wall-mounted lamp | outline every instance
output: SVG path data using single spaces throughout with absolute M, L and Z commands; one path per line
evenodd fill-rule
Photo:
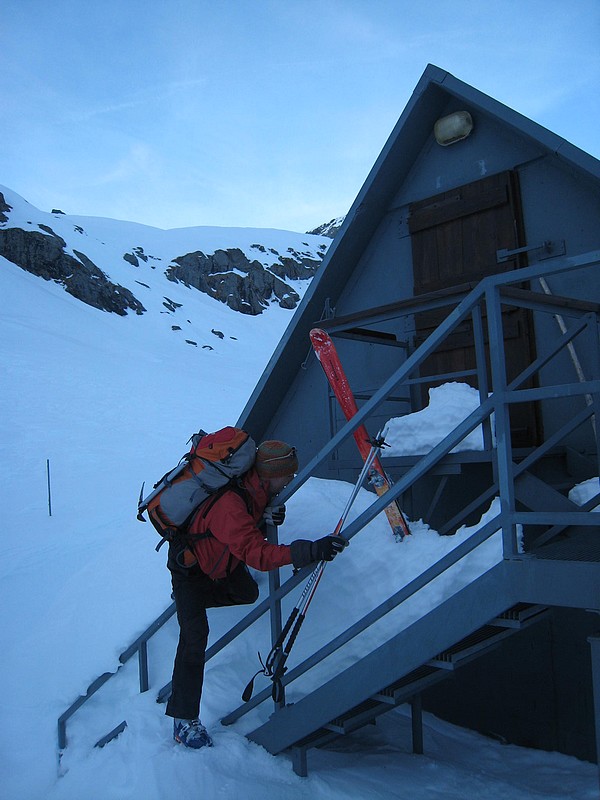
M 458 111 L 439 119 L 435 124 L 434 129 L 435 140 L 442 146 L 446 146 L 467 138 L 473 129 L 473 121 L 471 115 L 465 111 Z

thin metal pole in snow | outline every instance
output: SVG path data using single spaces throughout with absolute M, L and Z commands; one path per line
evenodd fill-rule
M 48 510 L 49 516 L 52 516 L 51 493 L 50 469 L 50 461 L 48 458 L 46 461 L 47 473 L 47 477 L 48 499 Z

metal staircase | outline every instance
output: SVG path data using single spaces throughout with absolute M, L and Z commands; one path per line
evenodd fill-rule
M 557 486 L 544 479 L 540 463 L 561 449 L 567 458 L 569 434 L 593 422 L 600 395 L 600 357 L 598 353 L 598 323 L 600 307 L 562 298 L 550 298 L 510 287 L 543 275 L 598 267 L 599 251 L 485 278 L 473 291 L 442 302 L 452 308 L 444 321 L 363 406 L 310 461 L 280 499 L 292 494 L 401 386 L 406 383 L 437 346 L 468 316 L 473 320 L 480 406 L 429 453 L 407 459 L 394 486 L 386 496 L 379 498 L 344 530 L 348 539 L 358 534 L 391 502 L 427 476 L 458 467 L 469 459 L 469 454 L 452 454 L 453 448 L 477 426 L 483 425 L 486 450 L 471 457 L 489 470 L 490 484 L 446 524 L 447 530 L 456 529 L 467 516 L 499 496 L 501 512 L 439 560 L 303 662 L 290 668 L 281 681 L 285 689 L 477 548 L 498 530 L 502 530 L 503 560 L 404 630 L 388 630 L 389 639 L 339 674 L 290 705 L 276 706 L 271 718 L 246 735 L 273 753 L 291 753 L 297 773 L 307 774 L 307 750 L 354 731 L 402 703 L 411 702 L 413 717 L 413 748 L 421 753 L 420 692 L 544 617 L 546 608 L 553 605 L 600 610 L 600 547 L 591 534 L 600 527 L 600 514 L 594 510 L 599 496 L 580 508 L 565 497 L 566 486 Z M 542 313 L 560 313 L 574 323 L 542 352 L 523 373 L 507 385 L 502 340 L 501 305 L 520 305 Z M 511 404 L 585 396 L 587 402 L 536 448 L 520 452 L 511 447 L 509 409 Z M 519 388 L 580 334 L 591 338 L 594 358 L 588 380 Z M 270 613 L 273 642 L 281 631 L 281 600 L 309 576 L 306 568 L 280 585 L 278 572 L 270 573 L 270 594 L 207 651 L 212 658 L 265 614 Z M 174 613 L 171 607 L 122 656 L 139 655 L 141 692 L 148 688 L 146 640 Z M 66 722 L 111 675 L 103 675 L 59 719 L 59 750 L 67 746 Z M 371 313 L 371 321 L 428 309 L 427 301 L 415 300 Z M 270 686 L 222 719 L 223 724 L 233 723 L 271 697 Z M 532 532 L 527 553 L 519 551 L 517 526 Z M 331 333 L 344 330 L 344 320 L 328 320 Z M 583 471 L 588 468 L 584 455 L 570 454 Z M 485 338 L 500 343 L 487 354 L 483 345 Z M 168 697 L 170 685 L 159 690 L 159 701 Z M 495 442 L 491 436 L 491 416 L 495 416 Z M 574 541 L 578 541 L 577 557 L 572 556 Z M 592 440 L 598 453 L 595 426 Z M 489 329 L 484 337 L 483 318 Z M 558 545 L 560 555 L 551 555 Z M 124 722 L 112 733 L 123 730 Z
M 295 771 L 301 775 L 307 775 L 307 753 L 309 749 L 325 745 L 337 737 L 350 734 L 401 704 L 411 702 L 413 719 L 413 751 L 422 753 L 422 730 L 420 706 L 420 695 L 423 690 L 446 678 L 456 669 L 488 652 L 510 636 L 542 619 L 548 610 L 538 604 L 512 603 L 510 581 L 506 581 L 505 566 L 500 564 L 371 653 L 304 698 L 275 712 L 269 721 L 247 735 L 275 755 L 285 751 L 292 756 Z

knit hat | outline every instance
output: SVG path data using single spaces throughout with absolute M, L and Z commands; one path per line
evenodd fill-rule
M 270 440 L 261 443 L 257 450 L 255 466 L 259 476 L 266 479 L 285 477 L 295 474 L 298 470 L 298 461 L 295 447 L 293 447 L 283 441 L 275 440 Z

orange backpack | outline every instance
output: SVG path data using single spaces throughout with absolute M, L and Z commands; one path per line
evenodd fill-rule
M 156 551 L 167 541 L 171 542 L 178 536 L 184 535 L 193 516 L 203 502 L 234 479 L 241 476 L 253 466 L 256 454 L 256 443 L 244 430 L 233 427 L 226 427 L 213 433 L 199 432 L 190 438 L 192 445 L 190 451 L 184 455 L 177 466 L 168 472 L 154 485 L 154 489 L 147 497 L 143 498 L 144 483 L 141 489 L 138 504 L 138 520 L 147 522 L 143 515 L 145 511 L 161 538 Z

